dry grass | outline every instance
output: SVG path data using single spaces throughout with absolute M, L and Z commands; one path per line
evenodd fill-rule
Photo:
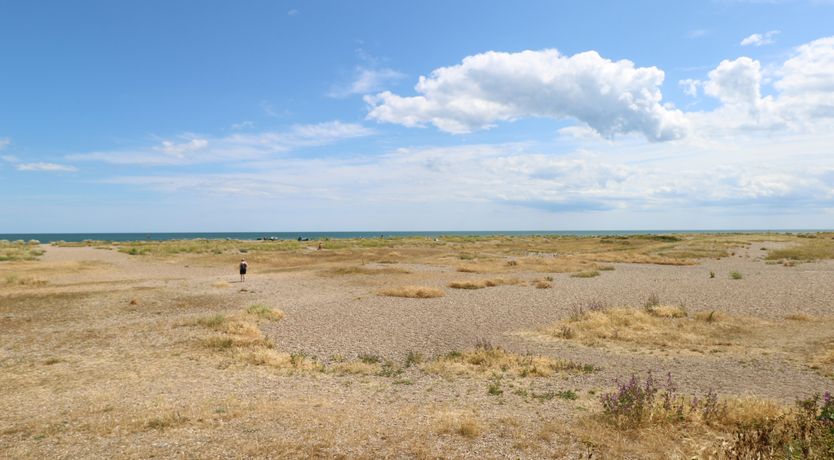
M 585 270 L 587 271 L 583 271 L 577 272 L 572 274 L 571 277 L 576 278 L 591 278 L 599 276 L 600 274 L 598 271 L 594 270 Z
M 794 314 L 790 314 L 785 316 L 785 319 L 791 321 L 809 321 L 812 319 L 809 315 L 802 313 L 796 313 Z
M 653 409 L 657 414 L 647 416 L 639 426 L 625 429 L 612 426 L 612 420 L 598 413 L 581 418 L 567 428 L 576 436 L 593 446 L 595 454 L 592 458 L 651 458 L 655 459 L 678 458 L 712 458 L 717 459 L 746 458 L 775 458 L 771 457 L 734 457 L 726 451 L 732 444 L 734 434 L 739 426 L 762 426 L 769 421 L 780 419 L 791 413 L 791 408 L 772 400 L 752 397 L 742 397 L 722 400 L 719 416 L 705 420 L 701 413 L 684 410 L 681 419 L 667 417 L 660 406 Z
M 482 289 L 488 287 L 492 287 L 506 285 L 517 285 L 522 282 L 517 278 L 492 278 L 493 279 L 459 281 L 451 282 L 447 286 L 454 289 Z
M 548 377 L 560 372 L 589 372 L 593 370 L 592 366 L 582 365 L 566 360 L 557 360 L 549 357 L 537 355 L 521 355 L 504 350 L 499 347 L 493 348 L 476 348 L 461 352 L 453 352 L 436 358 L 419 366 L 423 371 L 447 377 L 460 376 L 477 376 L 501 374 L 517 377 Z
M 439 434 L 454 434 L 462 436 L 466 438 L 474 438 L 479 436 L 483 432 L 482 423 L 474 413 L 465 413 L 457 411 L 447 411 L 436 414 L 432 424 L 435 432 Z
M 360 266 L 349 266 L 347 267 L 335 267 L 321 272 L 322 275 L 340 276 L 347 275 L 381 275 L 404 274 L 409 274 L 410 271 L 400 268 L 392 267 L 376 268 L 372 268 Z
M 810 261 L 834 259 L 834 240 L 830 234 L 821 234 L 812 238 L 797 238 L 795 243 L 787 248 L 771 250 L 766 257 L 767 260 L 784 261 Z
M 731 345 L 750 332 L 750 320 L 712 313 L 712 317 L 699 315 L 694 318 L 685 317 L 678 307 L 653 307 L 649 309 L 617 308 L 583 312 L 569 319 L 544 328 L 541 332 L 550 337 L 569 340 L 575 340 L 587 345 L 596 345 L 611 342 L 626 343 L 652 347 L 687 349 L 697 348 L 706 349 Z
M 687 311 L 683 307 L 676 305 L 650 305 L 644 308 L 650 315 L 663 318 L 682 318 L 687 316 Z
M 247 308 L 247 314 L 254 315 L 260 318 L 270 320 L 278 320 L 282 319 L 285 315 L 283 311 L 276 309 L 271 308 L 264 305 L 259 304 L 255 304 Z
M 30 286 L 42 286 L 48 284 L 48 281 L 30 276 L 22 276 L 12 273 L 5 276 L 5 285 Z
M 379 363 L 360 361 L 351 361 L 332 364 L 328 369 L 332 372 L 339 375 L 378 375 L 382 370 L 382 365 Z
M 823 374 L 834 378 L 834 339 L 817 343 L 815 349 L 810 354 L 807 360 L 809 365 L 813 368 L 819 370 Z
M 379 295 L 392 297 L 415 298 L 432 298 L 443 297 L 445 294 L 443 290 L 437 288 L 421 286 L 402 286 L 400 287 L 390 288 L 379 291 Z
M 293 354 L 278 351 L 274 349 L 274 344 L 265 337 L 258 325 L 260 321 L 278 321 L 284 317 L 284 313 L 279 310 L 269 308 L 262 305 L 252 305 L 243 313 L 236 313 L 229 315 L 216 314 L 199 318 L 191 324 L 209 329 L 215 333 L 201 339 L 203 345 L 214 352 L 227 353 L 239 361 L 258 366 L 266 366 L 287 371 L 313 371 L 320 372 L 324 370 L 324 366 L 316 360 L 310 359 L 303 355 Z
M 552 288 L 552 284 L 550 281 L 544 280 L 535 280 L 534 284 L 535 288 L 540 289 L 547 289 Z

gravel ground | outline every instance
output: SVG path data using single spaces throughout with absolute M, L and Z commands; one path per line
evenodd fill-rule
M 104 452 L 120 457 L 244 458 L 249 457 L 464 457 L 577 458 L 584 450 L 567 428 L 556 429 L 554 440 L 532 432 L 553 421 L 566 428 L 618 377 L 649 371 L 672 373 L 684 393 L 715 390 L 724 395 L 753 395 L 786 401 L 834 387 L 834 380 L 811 369 L 794 354 L 781 353 L 804 340 L 834 339 L 829 322 L 783 322 L 784 315 L 802 313 L 818 317 L 834 317 L 834 262 L 805 263 L 792 267 L 766 264 L 762 258 L 776 243 L 756 243 L 730 257 L 689 266 L 615 264 L 615 269 L 588 280 L 555 273 L 552 289 L 537 289 L 530 285 L 509 285 L 476 290 L 448 289 L 449 281 L 515 276 L 527 281 L 545 276 L 541 273 L 485 274 L 459 273 L 447 267 L 396 264 L 411 274 L 333 276 L 314 271 L 260 274 L 253 265 L 245 283 L 239 283 L 235 267 L 217 267 L 136 257 L 108 250 L 48 247 L 42 262 L 19 265 L 25 273 L 37 273 L 38 264 L 54 268 L 43 272 L 50 284 L 36 288 L 38 295 L 77 293 L 83 314 L 54 309 L 54 326 L 46 318 L 27 319 L 21 295 L 34 295 L 31 286 L 6 287 L 0 298 L 0 325 L 5 333 L 0 344 L 1 384 L 13 390 L 0 397 L 0 456 L 15 458 L 95 458 Z M 216 312 L 239 311 L 256 302 L 285 311 L 285 319 L 262 326 L 278 350 L 301 353 L 329 362 L 336 354 L 348 358 L 370 353 L 399 363 L 410 350 L 429 356 L 471 348 L 479 338 L 519 353 L 534 353 L 591 364 L 598 372 L 557 374 L 551 378 L 506 381 L 501 398 L 486 394 L 487 377 L 449 380 L 410 369 L 395 379 L 372 376 L 279 375 L 265 367 L 234 364 L 225 358 L 194 354 L 184 321 Z M 785 327 L 773 333 L 771 350 L 735 350 L 716 354 L 607 347 L 586 347 L 571 342 L 539 340 L 528 332 L 567 317 L 575 306 L 598 300 L 610 306 L 641 306 L 653 292 L 665 303 L 683 304 L 689 311 L 720 311 L 778 322 Z M 472 413 L 482 424 L 483 434 L 472 439 L 434 434 L 437 413 Z M 188 414 L 188 423 L 165 430 L 126 428 L 139 422 L 120 419 L 114 413 L 144 413 L 157 406 L 161 413 Z M 422 285 L 443 288 L 446 296 L 427 300 L 378 296 L 383 287 Z M 534 401 L 515 393 L 521 389 L 537 392 L 575 390 L 579 401 Z M 42 363 L 55 355 L 61 359 L 48 367 Z M 731 270 L 744 274 L 741 280 L 730 279 Z M 66 425 L 75 416 L 78 426 Z

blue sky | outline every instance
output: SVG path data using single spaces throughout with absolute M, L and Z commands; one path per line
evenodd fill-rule
M 832 228 L 834 200 L 834 1 L 790 1 L 608 2 L 358 1 L 0 2 L 0 232 L 418 230 Z

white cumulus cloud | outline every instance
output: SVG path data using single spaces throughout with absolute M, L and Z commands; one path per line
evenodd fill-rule
M 817 119 L 834 119 L 834 35 L 813 41 L 796 48 L 792 57 L 785 61 L 777 73 L 780 77 L 773 85 L 779 92 L 779 99 L 786 117 L 795 120 L 805 121 Z
M 704 84 L 704 93 L 717 98 L 725 104 L 741 106 L 754 109 L 760 104 L 761 96 L 761 67 L 759 62 L 747 57 L 742 57 L 732 61 L 724 60 L 713 70 L 708 73 L 709 80 Z
M 618 134 L 639 133 L 652 141 L 677 139 L 686 136 L 687 120 L 682 112 L 662 103 L 661 86 L 665 76 L 663 71 L 655 67 L 637 67 L 629 60 L 611 61 L 592 51 L 566 56 L 553 49 L 510 53 L 493 51 L 466 57 L 461 64 L 435 69 L 429 77 L 421 76 L 415 88 L 419 96 L 405 96 L 384 92 L 364 98 L 369 105 L 368 119 L 412 127 L 431 124 L 444 131 L 452 133 L 465 133 L 494 126 L 498 122 L 533 117 L 547 117 L 557 119 L 575 119 L 589 126 L 605 137 L 610 138 Z

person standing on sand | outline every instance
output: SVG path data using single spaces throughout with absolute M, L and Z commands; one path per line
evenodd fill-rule
M 243 282 L 245 281 L 245 276 L 248 268 L 248 264 L 245 259 L 241 259 L 241 261 L 239 267 L 240 277 L 240 281 Z

